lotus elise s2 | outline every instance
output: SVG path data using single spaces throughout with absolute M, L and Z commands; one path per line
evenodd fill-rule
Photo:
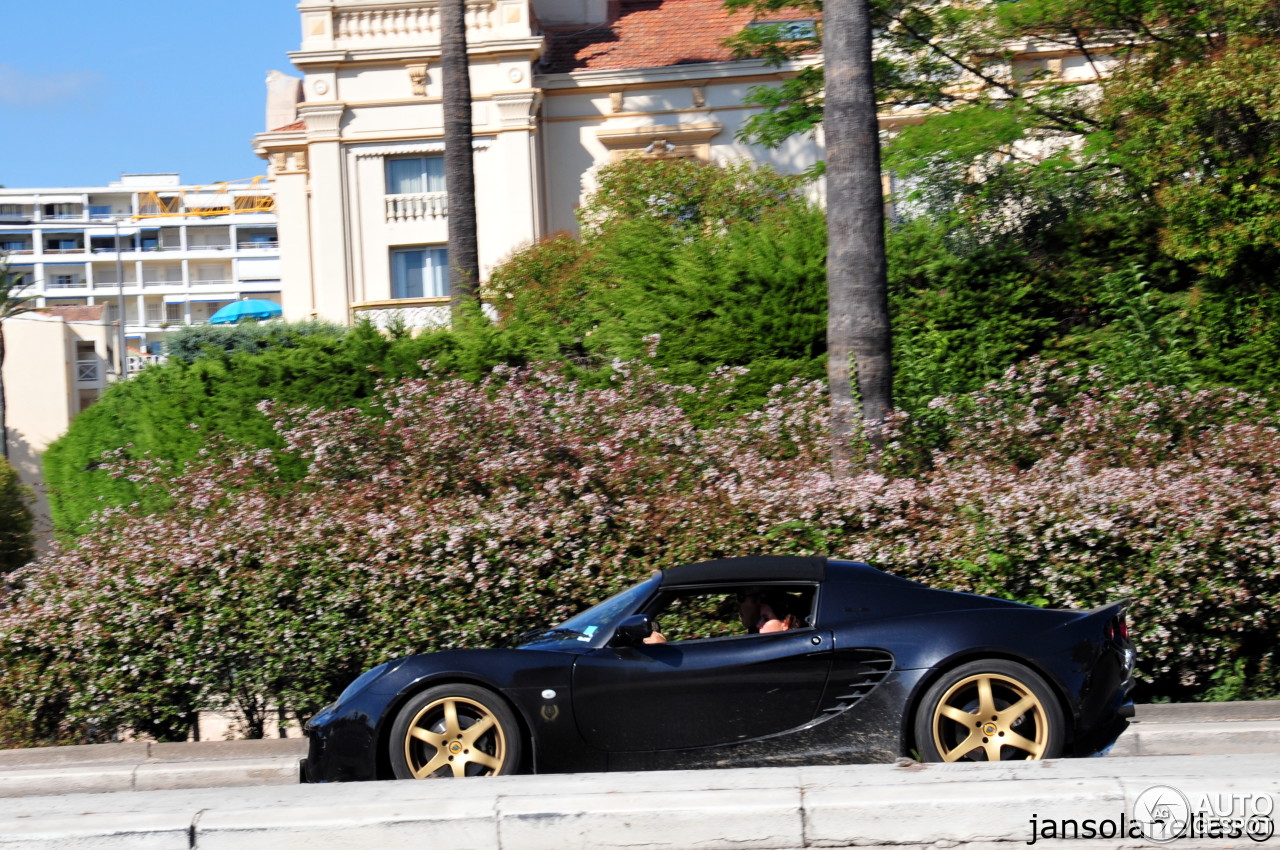
M 402 657 L 367 671 L 310 721 L 304 775 L 311 782 L 561 772 L 891 761 L 905 755 L 926 761 L 1041 759 L 1098 754 L 1112 745 L 1131 717 L 1134 658 L 1123 601 L 1090 610 L 1050 610 L 984 596 L 936 590 L 853 561 L 766 556 L 710 561 L 666 569 L 564 622 L 526 635 L 514 648 L 453 650 Z

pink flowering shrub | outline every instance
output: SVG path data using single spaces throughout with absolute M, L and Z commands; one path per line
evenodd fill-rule
M 585 386 L 552 371 L 499 370 L 480 383 L 432 377 L 385 386 L 380 414 L 266 408 L 290 451 L 311 465 L 301 483 L 278 474 L 270 454 L 219 446 L 178 477 L 153 464 L 121 471 L 166 484 L 174 503 L 167 513 L 106 510 L 86 536 L 18 573 L 0 616 L 0 703 L 25 722 L 27 739 L 83 737 L 127 726 L 164 738 L 183 737 L 197 708 L 237 708 L 259 732 L 268 705 L 309 716 L 364 668 L 401 653 L 501 643 L 532 627 L 552 623 L 663 566 L 747 553 L 825 554 L 868 560 L 927 583 L 1053 605 L 1094 605 L 1122 596 L 1134 597 L 1133 622 L 1152 692 L 1184 695 L 1223 685 L 1223 669 L 1241 695 L 1275 690 L 1280 434 L 1259 401 L 1235 393 L 1110 386 L 1104 375 L 1034 364 L 972 395 L 938 401 L 941 448 L 924 465 L 833 482 L 827 470 L 825 393 L 813 383 L 778 388 L 765 408 L 710 427 L 695 427 L 680 404 L 691 393 L 730 392 L 731 373 L 719 391 L 667 385 L 647 366 L 621 366 L 608 387 Z M 910 423 L 902 422 L 898 453 L 912 459 Z

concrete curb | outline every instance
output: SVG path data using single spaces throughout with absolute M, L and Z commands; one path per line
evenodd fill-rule
M 1140 794 L 1156 785 L 1174 786 L 1190 799 L 1243 795 L 1273 804 L 1280 789 L 1273 755 L 1123 758 L 964 765 L 867 765 L 494 778 L 488 779 L 102 794 L 0 800 L 0 847 L 4 850 L 140 847 L 168 850 L 370 848 L 389 850 L 442 846 L 463 850 L 797 850 L 801 848 L 869 846 L 1028 846 L 1034 816 L 1038 825 L 1065 820 L 1119 823 L 1126 812 L 1130 819 Z M 1043 838 L 1046 846 L 1155 847 L 1142 838 L 1066 841 Z M 1258 846 L 1241 840 L 1177 840 L 1175 848 Z
M 1280 720 L 1260 721 L 1181 723 L 1136 723 L 1124 732 L 1109 753 L 1109 757 L 1192 755 L 1213 755 L 1267 753 L 1280 753 Z
M 71 765 L 0 770 L 0 797 L 9 797 L 87 793 L 298 784 L 299 778 L 299 760 L 295 758 L 239 759 L 218 761 L 126 764 Z
M 287 757 L 300 758 L 306 754 L 307 743 L 305 739 L 261 739 L 217 742 L 161 743 L 153 742 L 139 742 L 0 750 L 0 769 L 67 764 L 82 764 L 123 763 L 138 764 L 153 762 L 198 761 Z

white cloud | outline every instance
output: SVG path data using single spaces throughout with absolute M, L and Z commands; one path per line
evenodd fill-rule
M 19 107 L 40 107 L 55 106 L 75 98 L 87 91 L 96 78 L 96 74 L 89 72 L 67 72 L 52 74 L 39 74 L 27 72 L 6 64 L 0 64 L 0 105 Z

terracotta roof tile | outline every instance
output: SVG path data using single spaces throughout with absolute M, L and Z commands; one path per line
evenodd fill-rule
M 617 18 L 611 23 L 588 28 L 576 27 L 547 27 L 548 48 L 544 60 L 544 70 L 549 73 L 589 70 L 660 67 L 730 60 L 734 57 L 723 41 L 743 28 L 755 18 L 747 11 L 731 12 L 725 9 L 722 0 L 620 0 Z M 778 21 L 810 15 L 794 11 L 790 14 L 778 13 L 767 17 Z
M 289 124 L 274 129 L 270 132 L 285 132 L 302 130 L 306 130 L 306 125 L 305 120 L 299 120 Z
M 93 321 L 98 321 L 102 319 L 105 309 L 104 305 L 91 305 L 89 306 L 48 306 L 40 309 L 40 312 L 63 318 L 66 322 Z

